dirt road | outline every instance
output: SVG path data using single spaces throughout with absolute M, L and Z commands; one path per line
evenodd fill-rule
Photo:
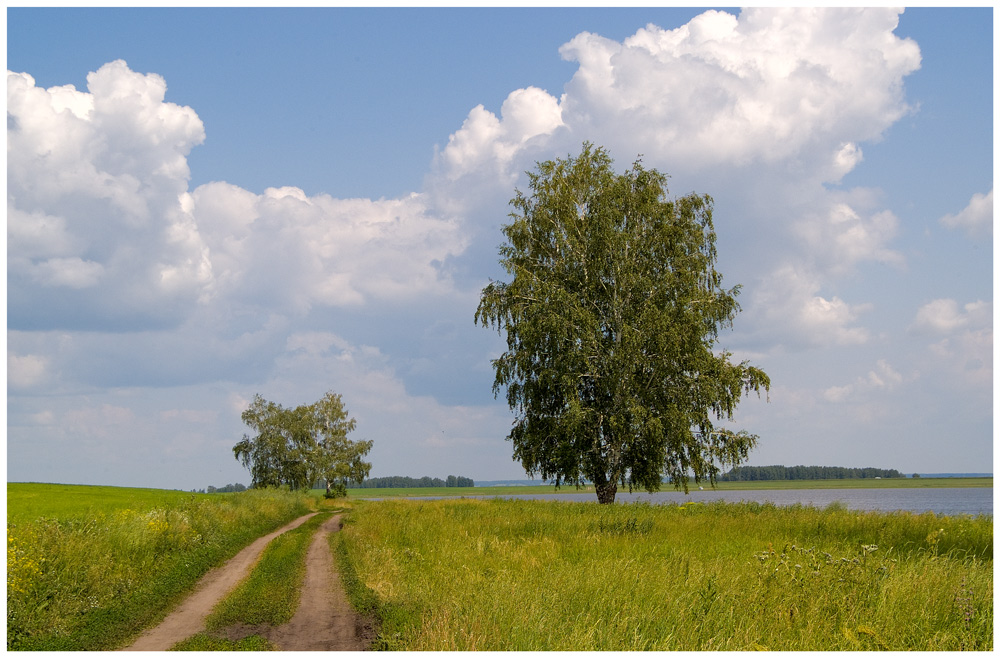
M 337 572 L 334 567 L 327 535 L 339 530 L 340 517 L 334 516 L 323 524 L 317 532 L 309 548 L 306 559 L 306 575 L 298 608 L 292 619 L 286 624 L 263 634 L 282 650 L 299 651 L 361 650 L 367 648 L 369 629 L 349 605 Z
M 328 543 L 328 534 L 339 529 L 339 516 L 334 516 L 322 525 L 311 543 L 306 560 L 306 574 L 297 612 L 290 622 L 280 627 L 244 627 L 227 629 L 219 634 L 235 640 L 255 633 L 265 637 L 284 650 L 361 650 L 366 648 L 371 636 L 371 626 L 351 610 L 334 567 Z M 207 573 L 195 588 L 194 592 L 157 626 L 144 632 L 126 651 L 165 651 L 177 643 L 205 630 L 205 620 L 216 604 L 247 576 L 268 543 L 277 536 L 300 525 L 312 517 L 314 513 L 299 518 L 280 529 L 258 539 L 223 565 Z

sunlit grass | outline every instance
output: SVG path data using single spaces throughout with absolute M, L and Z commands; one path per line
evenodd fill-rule
M 272 643 L 259 635 L 253 635 L 237 640 L 232 640 L 214 637 L 204 633 L 200 633 L 172 647 L 170 651 L 275 651 L 279 649 Z
M 383 617 L 377 647 L 402 650 L 923 650 L 992 648 L 992 519 L 852 512 L 835 505 L 825 510 L 757 504 L 620 505 L 604 507 L 591 503 L 491 500 L 357 502 L 341 535 L 340 557 L 353 599 Z
M 7 522 L 30 521 L 40 518 L 60 519 L 85 517 L 108 513 L 118 509 L 128 509 L 138 512 L 144 512 L 151 509 L 174 507 L 193 500 L 212 500 L 218 494 L 201 494 L 172 490 L 103 486 L 29 483 L 7 483 Z
M 98 650 L 118 647 L 157 619 L 211 567 L 217 565 L 260 536 L 305 513 L 315 500 L 289 492 L 259 491 L 173 498 L 173 492 L 167 492 L 167 506 L 149 506 L 159 495 L 143 489 L 135 492 L 135 508 L 121 505 L 129 490 L 118 490 L 104 509 L 91 500 L 83 513 L 69 504 L 59 516 L 33 518 L 15 501 L 8 501 L 8 529 L 7 649 L 56 650 Z M 37 492 L 45 509 L 60 510 L 59 502 L 44 501 L 44 491 Z M 57 498 L 65 493 L 57 484 L 52 493 Z

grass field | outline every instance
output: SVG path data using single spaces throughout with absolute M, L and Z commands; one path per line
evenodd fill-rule
M 30 521 L 43 517 L 57 519 L 66 519 L 74 517 L 85 517 L 109 513 L 119 509 L 131 509 L 137 512 L 144 512 L 156 508 L 174 507 L 192 500 L 210 499 L 218 494 L 196 494 L 188 492 L 168 490 L 101 486 L 30 483 L 7 483 L 7 522 Z
M 593 503 L 470 499 L 430 501 L 358 501 L 338 539 L 342 576 L 357 607 L 373 612 L 383 621 L 376 648 L 400 650 L 986 650 L 993 648 L 992 518 L 851 512 L 835 504 L 824 510 L 753 503 L 662 505 L 630 504 L 604 507 Z
M 761 481 L 753 482 L 719 482 L 715 488 L 721 491 L 795 489 L 847 489 L 870 488 L 992 488 L 993 478 L 900 478 L 879 480 L 869 479 L 816 480 Z M 456 497 L 588 493 L 594 493 L 593 486 L 577 488 L 572 486 L 565 486 L 557 490 L 552 484 L 531 486 L 508 486 L 453 488 L 444 487 L 365 489 L 348 489 L 348 496 L 352 499 L 413 497 L 436 497 L 445 496 Z M 664 485 L 662 491 L 675 491 L 668 485 Z M 710 487 L 704 485 L 707 491 Z
M 408 500 L 352 501 L 343 532 L 329 535 L 354 606 L 382 620 L 375 648 L 402 650 L 990 650 L 993 646 L 992 517 L 944 517 L 928 514 L 853 512 L 836 503 L 825 509 L 753 503 L 620 504 L 469 498 L 432 501 Z M 8 483 L 7 613 L 9 650 L 104 650 L 117 648 L 162 617 L 204 573 L 255 539 L 309 510 L 332 510 L 334 502 L 303 494 L 269 491 L 200 495 L 178 491 Z M 218 625 L 260 614 L 281 623 L 297 593 L 303 552 L 320 516 L 272 543 L 249 579 L 220 607 Z M 992 486 L 992 479 L 795 481 L 806 486 Z M 552 487 L 497 487 L 468 489 L 351 490 L 375 496 L 552 493 Z M 201 635 L 176 648 L 193 650 L 265 650 L 273 647 L 259 637 L 233 642 Z M 763 488 L 789 483 L 748 483 Z
M 220 563 L 251 542 L 316 506 L 315 497 L 274 491 L 203 495 L 169 491 L 59 485 L 8 484 L 7 565 L 7 648 L 15 650 L 103 650 L 116 648 L 159 618 L 210 568 Z

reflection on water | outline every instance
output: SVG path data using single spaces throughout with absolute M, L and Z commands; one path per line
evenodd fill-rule
M 907 511 L 919 513 L 930 511 L 940 515 L 993 515 L 993 488 L 881 488 L 876 489 L 803 489 L 736 491 L 693 491 L 686 495 L 682 492 L 664 491 L 652 494 L 619 492 L 617 502 L 645 501 L 652 503 L 666 503 L 705 502 L 719 500 L 730 502 L 748 501 L 773 503 L 777 505 L 799 504 L 822 508 L 834 502 L 844 503 L 849 509 L 869 511 Z M 563 493 L 498 496 L 487 496 L 502 498 L 596 502 L 595 493 Z

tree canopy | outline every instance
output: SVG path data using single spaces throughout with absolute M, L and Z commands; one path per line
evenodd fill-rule
M 730 352 L 715 350 L 720 328 L 729 327 L 738 311 L 738 287 L 726 289 L 715 267 L 717 257 L 710 196 L 693 194 L 668 200 L 665 175 L 636 161 L 630 170 L 616 176 L 609 153 L 586 142 L 580 156 L 540 163 L 528 176 L 531 194 L 516 191 L 499 260 L 512 279 L 508 282 L 491 281 L 482 291 L 475 322 L 506 333 L 507 351 L 494 361 L 494 393 L 504 389 L 515 418 L 510 434 L 515 456 L 529 473 L 562 484 L 594 483 L 600 503 L 613 502 L 619 485 L 657 491 L 665 474 L 677 487 L 687 488 L 689 477 L 714 482 L 722 466 L 740 464 L 759 438 L 753 434 L 716 427 L 713 420 L 731 420 L 742 394 L 770 389 L 767 374 L 746 362 L 732 363 Z
M 350 441 L 346 435 L 355 429 L 355 420 L 350 418 L 340 395 L 328 392 L 322 399 L 312 404 L 289 408 L 266 400 L 258 394 L 241 417 L 255 434 L 245 436 L 233 447 L 234 455 L 251 473 L 253 487 L 261 487 L 286 485 L 293 489 L 308 489 L 315 481 L 325 481 L 328 493 L 334 483 L 343 484 L 365 480 L 372 465 L 362 460 L 372 447 L 373 441 Z

